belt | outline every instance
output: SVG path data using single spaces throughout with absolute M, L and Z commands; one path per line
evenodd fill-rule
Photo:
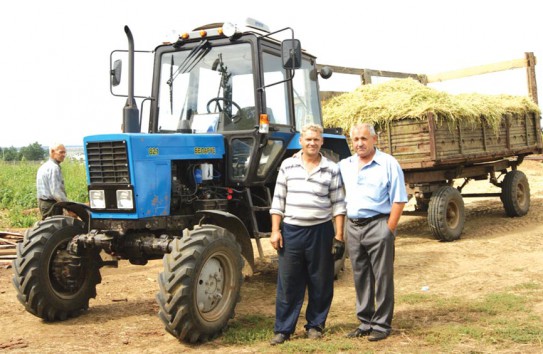
M 365 218 L 349 218 L 349 220 L 353 223 L 358 226 L 364 226 L 375 220 L 389 216 L 389 214 L 378 214 L 376 215 L 371 217 Z

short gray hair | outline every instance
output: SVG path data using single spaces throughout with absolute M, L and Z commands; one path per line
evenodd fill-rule
M 353 135 L 353 131 L 357 129 L 368 129 L 370 133 L 371 136 L 376 136 L 376 132 L 374 126 L 370 123 L 359 123 L 361 122 L 357 123 L 352 126 L 351 127 L 349 135 L 351 136 Z
M 50 146 L 49 144 L 49 151 L 56 150 L 61 146 L 65 147 L 66 146 L 62 143 L 54 141 Z
M 55 142 L 53 142 L 48 148 L 48 155 L 51 157 L 53 157 L 54 152 L 58 150 L 61 145 L 65 150 L 65 145 L 61 143 Z

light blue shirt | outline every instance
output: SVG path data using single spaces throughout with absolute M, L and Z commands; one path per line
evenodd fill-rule
M 403 203 L 408 201 L 404 180 L 403 172 L 397 160 L 392 156 L 377 149 L 372 161 L 360 168 L 358 155 L 354 155 L 344 159 L 339 162 L 339 166 L 343 182 L 346 192 L 347 218 L 366 218 L 374 216 L 378 214 L 390 214 L 393 202 Z

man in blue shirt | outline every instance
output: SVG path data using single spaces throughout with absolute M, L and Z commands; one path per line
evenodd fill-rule
M 377 137 L 374 127 L 369 124 L 361 123 L 353 126 L 350 133 L 354 155 L 340 161 L 339 166 L 346 192 L 347 214 L 347 249 L 351 261 L 356 292 L 356 313 L 361 325 L 348 334 L 350 338 L 368 336 L 368 340 L 375 341 L 384 339 L 390 334 L 394 307 L 394 280 L 393 276 L 394 244 L 397 226 L 405 204 L 408 200 L 404 182 L 403 171 L 395 158 L 375 148 Z
M 49 152 L 50 158 L 38 170 L 36 180 L 38 204 L 42 219 L 55 215 L 63 215 L 63 209 L 55 205 L 55 203 L 68 200 L 65 190 L 64 181 L 61 170 L 60 165 L 64 160 L 66 156 L 66 147 L 62 144 L 56 143 L 49 147 Z

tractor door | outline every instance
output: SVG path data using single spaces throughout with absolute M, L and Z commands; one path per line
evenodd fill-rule
M 234 135 L 229 137 L 229 142 L 232 171 L 232 181 L 243 182 L 248 185 L 255 184 L 274 184 L 278 167 L 282 160 L 290 156 L 300 148 L 298 141 L 298 135 L 304 125 L 309 123 L 322 124 L 317 77 L 314 58 L 303 55 L 300 68 L 296 69 L 292 77 L 292 71 L 284 68 L 282 54 L 276 43 L 260 42 L 261 53 L 258 67 L 262 68 L 261 78 L 255 76 L 256 94 L 256 106 L 252 108 L 248 114 L 252 117 L 253 131 L 249 134 L 238 131 Z M 269 133 L 259 133 L 259 116 L 262 112 L 267 114 L 269 122 Z
M 246 113 L 252 117 L 253 129 L 249 134 L 239 131 L 228 137 L 231 151 L 232 181 L 248 185 L 255 184 L 262 184 L 268 181 L 275 181 L 277 167 L 283 159 L 287 147 L 294 134 L 294 125 L 293 112 L 290 108 L 290 98 L 288 82 L 284 82 L 287 78 L 287 72 L 282 67 L 281 54 L 277 47 L 264 47 L 258 67 L 262 68 L 262 76 L 255 75 L 255 82 L 256 106 Z M 260 114 L 267 114 L 269 124 L 267 132 L 263 132 L 260 126 Z M 275 85 L 265 87 L 271 84 Z

